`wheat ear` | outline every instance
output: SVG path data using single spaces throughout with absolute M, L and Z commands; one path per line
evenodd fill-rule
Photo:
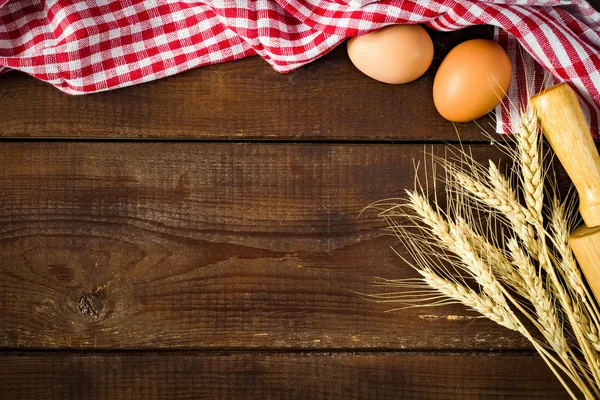
M 493 296 L 478 293 L 471 289 L 465 286 L 440 277 L 436 274 L 426 270 L 419 270 L 419 273 L 424 277 L 424 281 L 430 286 L 436 289 L 446 296 L 457 300 L 497 323 L 509 329 L 522 333 L 523 329 L 520 323 L 512 311 L 508 308 L 496 301 Z
M 544 193 L 543 178 L 543 170 L 540 160 L 540 136 L 537 127 L 537 117 L 532 107 L 528 107 L 526 111 L 521 114 L 520 123 L 520 130 L 516 136 L 518 144 L 518 148 L 521 172 L 521 182 L 523 186 L 526 206 L 533 218 L 532 223 L 543 224 L 543 215 L 542 213 Z
M 463 219 L 460 227 L 464 232 L 467 238 L 472 244 L 474 248 L 478 253 L 480 257 L 486 260 L 500 280 L 504 282 L 514 289 L 516 293 L 522 296 L 527 296 L 527 284 L 522 278 L 518 271 L 514 269 L 512 264 L 506 255 L 496 246 L 488 241 L 488 239 L 474 230 L 472 226 Z
M 407 208 L 394 204 L 379 214 L 389 223 L 390 228 L 404 243 L 413 261 L 404 260 L 421 274 L 420 280 L 394 281 L 393 286 L 412 290 L 405 292 L 395 292 L 374 296 L 380 301 L 399 301 L 412 308 L 423 302 L 433 305 L 450 304 L 457 301 L 505 327 L 520 333 L 530 341 L 572 398 L 577 398 L 572 389 L 576 386 L 586 398 L 600 398 L 600 313 L 582 278 L 567 241 L 569 227 L 564 208 L 556 200 L 550 209 L 544 207 L 544 181 L 546 174 L 542 163 L 543 153 L 534 112 L 528 110 L 521 115 L 516 150 L 508 145 L 504 149 L 515 161 L 512 173 L 517 175 L 519 192 L 493 162 L 486 169 L 463 151 L 460 161 L 469 169 L 457 167 L 448 160 L 436 160 L 446 171 L 446 193 L 449 197 L 446 211 L 430 204 L 422 190 L 408 193 Z M 489 214 L 488 228 L 501 228 L 495 232 L 506 238 L 505 227 L 512 238 L 501 246 L 495 233 L 483 229 L 480 213 Z M 521 316 L 530 320 L 541 335 L 531 333 L 521 320 Z M 479 288 L 472 287 L 465 279 L 474 279 Z M 434 291 L 422 292 L 423 284 Z M 406 217 L 409 225 L 400 224 Z M 544 337 L 542 343 L 536 337 Z
M 547 233 L 544 226 L 543 207 L 544 194 L 543 189 L 543 170 L 539 154 L 541 145 L 540 136 L 537 128 L 537 118 L 532 108 L 528 107 L 525 113 L 521 113 L 520 128 L 517 134 L 518 150 L 518 159 L 520 163 L 521 178 L 527 210 L 531 217 L 530 222 L 535 228 L 540 251 L 538 255 L 540 266 L 547 272 L 558 299 L 569 321 L 578 344 L 590 366 L 590 371 L 593 378 L 593 387 L 596 391 L 600 386 L 599 361 L 583 330 L 579 320 L 575 317 L 576 311 L 573 306 L 572 300 L 559 279 L 553 263 L 551 254 L 546 241 Z M 583 375 L 587 378 L 587 372 L 580 368 Z M 573 357 L 576 363 L 577 359 Z
M 572 226 L 568 221 L 566 215 L 565 205 L 561 203 L 555 195 L 552 202 L 551 213 L 551 222 L 550 227 L 553 239 L 553 243 L 560 258 L 560 261 L 556 262 L 573 295 L 583 303 L 585 309 L 590 316 L 596 326 L 600 326 L 600 314 L 593 297 L 585 284 L 572 251 L 568 243 L 568 233 L 572 230 Z M 600 342 L 595 342 L 593 346 L 599 348 Z
M 483 204 L 496 210 L 508 220 L 514 230 L 525 245 L 532 254 L 537 255 L 538 247 L 536 240 L 534 231 L 529 223 L 532 217 L 528 210 L 519 203 L 513 190 L 505 188 L 510 185 L 507 182 L 497 170 L 494 164 L 494 168 L 490 168 L 491 175 L 489 176 L 490 184 L 485 183 L 462 172 L 457 172 L 453 175 L 457 183 L 472 196 Z
M 438 245 L 449 249 L 458 255 L 465 267 L 480 285 L 484 292 L 480 294 L 465 286 L 440 277 L 432 272 L 430 268 L 414 268 L 425 278 L 425 282 L 445 295 L 455 299 L 472 308 L 492 320 L 510 329 L 517 331 L 526 337 L 531 342 L 572 397 L 576 397 L 560 375 L 555 369 L 556 364 L 587 397 L 590 392 L 572 369 L 557 360 L 542 347 L 532 336 L 517 318 L 507 302 L 504 291 L 488 265 L 476 255 L 467 237 L 461 229 L 465 221 L 458 217 L 458 222 L 447 221 L 443 216 L 432 207 L 424 196 L 416 192 L 407 191 L 409 200 L 408 206 L 414 211 L 420 221 L 429 227 L 432 238 Z M 511 298 L 511 300 L 522 312 L 526 311 Z M 417 248 L 423 245 L 422 242 L 412 242 Z M 423 255 L 418 251 L 413 252 L 423 260 Z
M 508 245 L 513 262 L 524 282 L 527 289 L 526 297 L 533 305 L 537 316 L 538 328 L 555 351 L 566 363 L 570 363 L 569 358 L 569 348 L 560 323 L 554 301 L 544 286 L 541 278 L 537 273 L 535 268 L 529 256 L 527 256 L 516 240 L 513 238 L 508 241 Z

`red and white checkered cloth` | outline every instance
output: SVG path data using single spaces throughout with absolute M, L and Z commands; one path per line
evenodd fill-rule
M 154 80 L 204 65 L 217 63 L 258 54 L 280 72 L 288 72 L 322 56 L 349 37 L 363 34 L 390 24 L 424 24 L 437 30 L 450 31 L 478 24 L 489 24 L 498 27 L 496 38 L 508 51 L 515 64 L 515 77 L 509 97 L 515 104 L 524 104 L 528 91 L 544 81 L 544 76 L 530 56 L 557 80 L 570 82 L 578 91 L 584 101 L 585 110 L 591 121 L 593 134 L 598 138 L 600 94 L 600 15 L 585 0 L 393 0 L 381 1 L 359 0 L 166 0 L 152 1 L 130 0 L 115 1 L 101 0 L 0 0 L 0 70 L 21 70 L 70 94 L 92 93 Z M 500 109 L 498 131 L 508 128 L 511 114 Z M 517 42 L 531 55 L 521 54 Z

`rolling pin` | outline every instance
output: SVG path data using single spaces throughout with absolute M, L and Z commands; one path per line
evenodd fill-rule
M 537 113 L 539 124 L 543 133 L 576 187 L 580 200 L 579 211 L 585 223 L 571 234 L 569 241 L 581 269 L 597 300 L 600 300 L 600 158 L 575 92 L 566 84 L 559 84 L 548 89 L 531 98 L 530 103 Z

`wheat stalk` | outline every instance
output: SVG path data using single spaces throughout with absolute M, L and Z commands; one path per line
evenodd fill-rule
M 518 146 L 517 146 L 521 170 L 521 179 L 526 205 L 534 217 L 532 221 L 538 236 L 540 266 L 546 271 L 552 284 L 553 293 L 560 301 L 565 314 L 569 320 L 573 332 L 581 351 L 586 355 L 586 359 L 589 364 L 595 387 L 600 387 L 600 380 L 598 358 L 590 344 L 576 312 L 577 303 L 574 304 L 568 293 L 569 289 L 564 287 L 559 279 L 557 266 L 552 262 L 550 249 L 545 242 L 548 234 L 544 227 L 543 204 L 543 191 L 542 168 L 539 153 L 539 149 L 541 145 L 537 128 L 537 119 L 531 106 L 521 115 L 520 124 L 520 131 L 517 135 Z M 587 371 L 583 370 L 582 375 L 588 378 Z M 559 233 L 567 237 L 567 231 Z
M 513 264 L 522 278 L 526 289 L 525 297 L 531 302 L 534 307 L 540 330 L 555 352 L 565 361 L 569 361 L 569 347 L 560 323 L 552 294 L 545 290 L 541 277 L 536 271 L 531 259 L 523 250 L 519 245 L 517 241 L 513 238 L 508 241 L 508 247 L 513 260 Z
M 588 303 L 585 286 L 579 269 L 577 266 L 575 259 L 568 243 L 568 233 L 570 229 L 565 213 L 565 208 L 555 196 L 552 203 L 551 223 L 550 227 L 556 248 L 561 258 L 561 262 L 558 265 L 568 283 L 568 288 L 584 302 Z
M 491 160 L 486 168 L 481 166 L 465 153 L 461 155 L 464 165 L 460 166 L 445 160 L 437 160 L 446 172 L 447 210 L 443 211 L 429 201 L 422 189 L 407 192 L 408 196 L 404 204 L 389 202 L 374 205 L 389 224 L 391 230 L 404 244 L 412 261 L 401 255 L 422 276 L 421 281 L 390 281 L 385 284 L 412 290 L 373 296 L 380 301 L 399 301 L 410 308 L 431 300 L 431 305 L 442 305 L 456 300 L 503 326 L 524 335 L 532 344 L 571 396 L 577 398 L 574 387 L 586 398 L 600 398 L 600 313 L 585 284 L 567 240 L 570 227 L 567 207 L 555 198 L 549 208 L 544 207 L 544 182 L 547 175 L 542 162 L 544 158 L 534 112 L 528 109 L 522 114 L 516 138 L 516 149 L 505 148 L 514 161 L 513 174 L 517 176 L 516 185 Z M 484 213 L 509 239 L 502 242 L 481 227 L 481 219 L 474 217 L 473 211 Z M 539 334 L 530 331 L 531 325 L 524 324 L 518 315 L 530 320 Z M 467 276 L 478 284 L 477 290 L 464 283 Z M 407 220 L 416 231 L 408 228 L 398 220 Z M 541 334 L 543 341 L 536 339 Z

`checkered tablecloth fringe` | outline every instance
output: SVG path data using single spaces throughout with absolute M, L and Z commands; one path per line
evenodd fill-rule
M 0 70 L 18 69 L 71 94 L 93 93 L 154 80 L 204 65 L 218 63 L 258 54 L 279 72 L 286 73 L 318 58 L 352 36 L 363 34 L 390 24 L 424 24 L 434 29 L 449 31 L 480 24 L 497 26 L 496 39 L 506 48 L 515 64 L 515 79 L 509 97 L 513 104 L 523 106 L 528 89 L 547 79 L 546 72 L 556 81 L 568 81 L 580 94 L 594 134 L 598 137 L 600 92 L 600 14 L 583 0 L 504 0 L 488 1 L 438 0 L 434 1 L 416 0 L 370 1 L 362 0 L 233 0 L 181 1 L 175 0 L 149 1 L 132 0 L 114 1 L 33 1 L 0 0 Z M 509 131 L 511 112 L 499 107 L 498 131 Z

